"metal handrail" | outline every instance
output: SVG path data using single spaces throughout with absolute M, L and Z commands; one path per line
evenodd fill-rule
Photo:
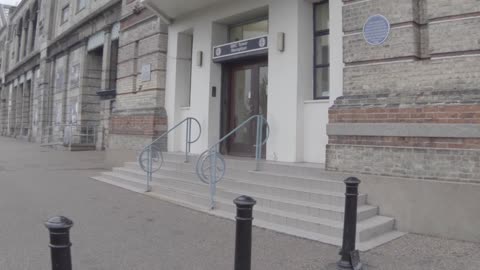
M 158 137 L 148 145 L 144 147 L 139 156 L 138 161 L 140 166 L 147 174 L 147 185 L 146 192 L 151 192 L 151 187 L 152 175 L 161 168 L 164 162 L 163 157 L 162 150 L 160 146 L 158 146 L 158 142 L 165 137 L 171 132 L 179 127 L 186 122 L 185 155 L 185 162 L 188 162 L 188 154 L 190 153 L 191 145 L 196 142 L 200 139 L 202 130 L 199 122 L 196 118 L 188 117 L 183 120 L 168 130 Z M 197 137 L 193 141 L 191 137 L 192 125 L 192 121 L 197 123 L 199 132 Z
M 256 149 L 255 154 L 256 166 L 255 170 L 258 171 L 262 153 L 262 147 L 267 141 L 270 135 L 270 128 L 267 121 L 263 115 L 254 115 L 243 122 L 202 153 L 199 157 L 196 164 L 196 174 L 202 182 L 209 185 L 210 197 L 210 208 L 214 210 L 215 202 L 216 184 L 223 179 L 226 171 L 226 165 L 225 160 L 219 152 L 219 145 L 226 140 L 240 129 L 255 119 L 257 121 L 256 134 L 256 141 L 255 145 Z M 265 139 L 262 140 L 264 124 L 266 127 Z

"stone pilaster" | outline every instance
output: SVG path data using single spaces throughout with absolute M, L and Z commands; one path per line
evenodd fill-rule
M 28 21 L 28 28 L 26 42 L 26 54 L 24 55 L 29 55 L 33 49 L 31 45 L 32 45 L 33 33 L 33 18 L 30 18 Z
M 111 90 L 110 87 L 110 82 L 111 60 L 111 49 L 112 45 L 111 34 L 111 26 L 108 26 L 105 31 L 104 40 L 103 50 L 102 69 L 101 86 L 101 90 L 104 91 Z
M 27 26 L 25 26 L 22 28 L 20 44 L 19 55 L 19 61 L 23 59 L 25 56 L 24 52 L 26 44 Z

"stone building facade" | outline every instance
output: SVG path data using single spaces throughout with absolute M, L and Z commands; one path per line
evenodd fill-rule
M 167 130 L 167 116 L 164 108 L 165 96 L 167 33 L 166 25 L 161 23 L 160 19 L 150 10 L 146 8 L 139 1 L 125 0 L 123 2 L 120 24 L 121 28 L 121 36 L 119 47 L 117 91 L 116 105 L 109 118 L 111 118 L 108 137 L 109 156 L 113 158 L 120 156 L 120 160 L 135 159 L 135 154 L 147 144 Z
M 106 149 L 111 145 L 113 149 L 119 145 L 124 149 L 138 146 L 154 136 L 164 128 L 161 118 L 166 116 L 157 108 L 163 106 L 162 92 L 164 81 L 165 59 L 161 44 L 166 43 L 166 35 L 162 35 L 161 25 L 156 16 L 140 5 L 140 1 L 102 0 L 24 0 L 16 7 L 9 7 L 9 16 L 2 25 L 0 36 L 2 84 L 0 110 L 0 131 L 2 135 L 50 145 L 75 146 L 81 149 Z M 135 137 L 131 134 L 140 137 L 135 144 Z
M 359 1 L 344 0 L 342 6 L 343 58 L 343 82 L 337 83 L 332 77 L 330 84 L 344 89 L 331 97 L 327 129 L 315 130 L 307 117 L 315 103 L 305 101 L 303 133 L 297 135 L 295 156 L 278 154 L 283 150 L 271 151 L 273 160 L 280 155 L 280 161 L 325 161 L 327 170 L 430 179 L 473 181 L 480 179 L 478 128 L 480 107 L 478 49 L 478 34 L 475 30 L 480 23 L 477 15 L 479 7 L 475 0 L 462 0 L 462 5 L 453 6 L 444 1 L 404 0 L 391 4 L 378 0 Z M 2 11 L 2 26 L 0 36 L 2 88 L 0 94 L 0 134 L 38 142 L 56 142 L 52 137 L 63 143 L 92 143 L 94 139 L 96 149 L 109 149 L 112 153 L 125 152 L 130 159 L 137 150 L 167 129 L 167 116 L 165 100 L 168 35 L 168 24 L 152 9 L 145 8 L 143 1 L 122 0 L 78 1 L 24 0 L 16 7 L 7 7 L 8 19 Z M 391 22 L 391 34 L 382 46 L 372 46 L 364 42 L 362 31 L 365 20 L 373 14 L 383 14 Z M 312 158 L 308 134 L 321 132 L 329 136 L 324 158 Z M 331 29 L 330 36 L 337 35 Z M 336 65 L 332 58 L 330 66 Z
M 426 179 L 451 180 L 468 182 L 480 180 L 480 31 L 480 6 L 477 0 L 462 0 L 454 4 L 446 0 L 410 0 L 390 2 L 377 0 L 359 1 L 344 0 L 343 14 L 344 46 L 344 83 L 343 96 L 336 100 L 329 112 L 329 140 L 326 167 L 331 170 Z M 387 41 L 381 46 L 370 46 L 364 42 L 362 34 L 363 23 L 373 14 L 382 14 L 391 21 L 391 33 Z

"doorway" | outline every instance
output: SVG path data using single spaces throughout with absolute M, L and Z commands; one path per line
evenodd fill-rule
M 262 115 L 266 118 L 267 114 L 268 80 L 268 63 L 266 59 L 252 61 L 232 63 L 225 66 L 226 77 L 227 97 L 223 110 L 226 117 L 226 124 L 223 136 L 237 127 L 252 116 L 257 115 Z M 247 157 L 255 157 L 256 128 L 257 122 L 253 120 L 241 128 L 226 141 L 226 151 L 228 155 Z

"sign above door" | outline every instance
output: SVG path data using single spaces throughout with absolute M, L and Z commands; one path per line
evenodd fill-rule
M 234 42 L 220 45 L 213 47 L 212 56 L 213 62 L 219 63 L 242 58 L 255 56 L 264 55 L 268 53 L 268 36 L 261 36 L 259 37 L 253 38 Z

